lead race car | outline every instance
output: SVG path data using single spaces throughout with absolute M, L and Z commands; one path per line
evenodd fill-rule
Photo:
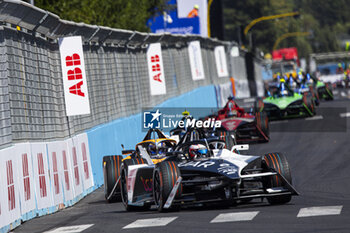
M 280 153 L 272 153 L 262 156 L 242 155 L 238 152 L 249 149 L 249 145 L 234 145 L 231 150 L 225 149 L 225 142 L 218 139 L 203 139 L 195 141 L 186 142 L 178 147 L 178 151 L 168 151 L 160 162 L 153 163 L 152 157 L 142 145 L 138 145 L 139 158 L 133 158 L 143 161 L 138 164 L 125 160 L 121 166 L 121 196 L 126 210 L 149 209 L 154 203 L 159 211 L 164 211 L 172 209 L 178 209 L 182 206 L 219 202 L 233 204 L 257 198 L 266 198 L 270 204 L 281 204 L 290 202 L 292 195 L 299 195 L 292 185 L 292 179 L 287 159 Z

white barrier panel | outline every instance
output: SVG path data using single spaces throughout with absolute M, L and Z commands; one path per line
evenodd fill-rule
M 18 144 L 14 146 L 13 150 L 15 156 L 19 159 L 19 163 L 20 167 L 18 170 L 18 174 L 17 178 L 19 185 L 19 194 L 21 206 L 21 214 L 22 216 L 36 209 L 35 196 L 34 180 L 33 167 L 32 160 L 31 147 L 29 143 L 24 143 L 22 144 Z
M 82 172 L 83 170 L 82 178 L 84 187 L 84 191 L 90 188 L 94 185 L 92 173 L 90 155 L 89 148 L 88 137 L 86 133 L 76 136 L 77 147 L 79 152 L 82 163 Z
M 232 86 L 231 82 L 227 83 L 218 85 L 215 86 L 216 90 L 216 95 L 217 99 L 218 107 L 224 107 L 227 102 L 228 97 L 233 96 L 232 90 Z
M 32 160 L 35 179 L 36 197 L 38 210 L 48 208 L 52 206 L 52 196 L 50 186 L 47 155 L 46 144 L 44 143 L 31 143 Z
M 214 50 L 216 65 L 218 77 L 226 77 L 228 76 L 228 72 L 226 59 L 226 55 L 224 46 L 216 46 Z
M 203 64 L 202 56 L 201 52 L 200 43 L 199 41 L 193 41 L 189 43 L 188 48 L 190 64 L 192 77 L 193 80 L 198 80 L 205 79 Z
M 49 160 L 49 166 L 50 178 L 52 190 L 53 204 L 56 206 L 60 204 L 63 204 L 63 176 L 64 178 L 62 155 L 62 143 L 58 142 L 54 142 L 50 143 L 47 143 L 48 156 Z
M 62 172 L 63 186 L 62 184 L 64 191 L 64 200 L 65 202 L 74 200 L 74 193 L 73 176 L 72 163 L 70 155 L 68 149 L 68 145 L 66 141 L 61 141 L 56 143 L 59 144 L 59 156 L 62 163 L 62 168 L 63 168 Z
M 149 74 L 150 88 L 151 95 L 161 95 L 166 94 L 166 87 L 164 73 L 163 62 L 161 48 L 161 44 L 159 43 L 153 43 L 149 45 L 147 52 L 147 58 L 148 68 Z
M 62 74 L 64 87 L 64 91 L 66 110 L 67 116 L 86 114 L 90 114 L 90 108 L 86 74 L 85 71 L 85 66 L 83 53 L 82 40 L 80 36 L 75 36 L 71 37 L 59 38 L 59 47 L 61 59 Z
M 18 163 L 18 157 L 14 153 L 13 147 L 11 147 L 0 151 L 0 182 L 1 186 L 0 191 L 0 199 L 2 200 L 1 205 L 0 226 L 6 226 L 20 218 L 20 212 L 19 195 L 18 197 L 19 189 L 19 185 L 16 177 L 18 177 L 18 170 L 20 170 L 20 167 Z
M 235 79 L 235 87 L 236 93 L 235 98 L 239 99 L 242 98 L 248 98 L 250 97 L 250 93 L 248 81 L 249 80 Z
M 76 140 L 71 139 L 67 139 L 66 141 L 68 148 L 68 153 L 69 159 L 71 162 L 71 166 L 73 182 L 74 193 L 74 197 L 76 197 L 83 193 L 83 186 L 81 178 L 82 166 L 82 162 L 79 158 L 81 157 L 79 155 L 78 157 L 77 145 Z

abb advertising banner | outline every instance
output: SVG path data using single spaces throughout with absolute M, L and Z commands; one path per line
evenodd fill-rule
M 66 112 L 67 116 L 72 116 L 76 115 L 89 114 L 90 112 L 89 98 L 87 86 L 87 80 L 85 70 L 84 58 L 83 53 L 82 40 L 80 36 L 75 36 L 73 37 L 67 37 L 59 39 L 59 46 L 61 58 L 62 75 L 63 79 L 65 100 L 66 108 Z
M 226 58 L 225 50 L 224 46 L 216 46 L 214 50 L 216 65 L 218 77 L 226 77 L 228 76 L 228 72 Z
M 192 78 L 194 80 L 200 80 L 205 78 L 203 64 L 201 50 L 199 41 L 193 41 L 189 43 L 188 48 L 190 62 Z
M 161 95 L 166 94 L 166 88 L 164 72 L 162 56 L 161 49 L 161 44 L 159 43 L 153 43 L 149 45 L 147 52 L 147 59 L 149 74 L 150 85 L 150 89 L 151 95 Z
M 80 158 L 82 171 L 82 178 L 84 190 L 86 190 L 90 188 L 94 185 L 92 173 L 90 155 L 89 147 L 88 138 L 87 134 L 84 133 L 79 135 L 75 137 L 75 141 L 77 144 L 78 153 L 80 154 Z
M 20 167 L 18 170 L 18 174 L 17 178 L 19 186 L 19 194 L 21 206 L 21 214 L 22 216 L 31 211 L 36 210 L 35 197 L 35 192 L 33 168 L 31 148 L 29 143 L 24 143 L 22 144 L 18 144 L 14 146 L 13 153 L 16 157 L 18 159 L 18 163 Z
M 37 206 L 38 210 L 48 208 L 52 206 L 52 199 L 50 186 L 49 171 L 47 157 L 46 143 L 32 143 L 31 146 L 33 169 L 35 176 L 35 181 L 34 181 L 36 189 L 36 194 Z
M 69 140 L 66 140 L 68 151 L 69 160 L 71 161 L 71 165 L 70 169 L 72 170 L 72 185 L 74 188 L 74 197 L 76 197 L 82 194 L 83 192 L 83 187 L 81 175 L 82 169 L 82 162 L 80 154 L 78 152 L 76 140 L 71 139 L 67 139 Z
M 20 169 L 17 156 L 13 154 L 13 147 L 11 147 L 0 151 L 0 201 L 0 227 L 5 226 L 15 221 L 20 218 L 20 212 L 19 195 L 18 197 L 19 191 L 19 185 L 17 177 L 18 177 L 18 173 Z
M 64 149 L 64 143 L 60 142 L 53 142 L 47 144 L 47 147 L 49 163 L 50 180 L 52 189 L 53 203 L 56 206 L 63 203 L 63 189 L 64 179 L 63 164 L 62 151 L 66 149 L 65 147 Z

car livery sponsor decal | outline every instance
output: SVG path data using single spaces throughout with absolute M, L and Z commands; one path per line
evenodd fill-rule
M 220 173 L 226 174 L 229 175 L 237 173 L 238 170 L 236 166 L 232 166 L 232 165 L 227 163 L 223 163 L 221 164 L 220 164 L 218 169 L 216 170 Z

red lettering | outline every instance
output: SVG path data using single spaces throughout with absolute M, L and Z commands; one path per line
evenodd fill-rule
M 161 73 L 158 74 L 153 77 L 153 78 L 155 81 L 162 82 L 161 78 L 160 80 Z
M 76 68 L 73 70 L 68 70 L 67 74 L 68 76 L 68 80 L 76 80 L 81 79 L 83 78 L 81 69 L 80 68 Z
M 81 86 L 83 85 L 83 81 L 80 81 L 80 82 L 70 87 L 69 90 L 70 93 L 84 97 L 85 95 L 81 90 Z
M 66 66 L 71 66 L 75 65 L 73 66 L 79 65 L 81 64 L 80 60 L 80 56 L 79 55 L 75 53 L 75 54 L 72 55 L 72 58 L 71 56 L 67 56 L 66 59 Z
M 156 56 L 151 56 L 151 60 L 152 64 L 154 62 L 159 62 L 160 60 L 158 55 L 154 55 Z
M 157 64 L 152 66 L 152 70 L 153 72 L 160 71 L 160 66 L 161 65 Z

